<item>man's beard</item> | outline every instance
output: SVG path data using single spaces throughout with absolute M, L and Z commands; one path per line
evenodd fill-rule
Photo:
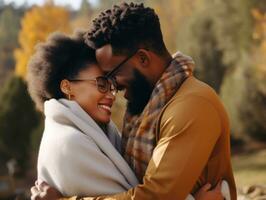
M 139 71 L 135 70 L 134 71 L 134 78 L 131 82 L 129 88 L 130 93 L 130 97 L 131 97 L 127 104 L 127 111 L 132 115 L 139 115 L 143 111 L 149 100 L 153 89 L 151 85 L 147 80 Z

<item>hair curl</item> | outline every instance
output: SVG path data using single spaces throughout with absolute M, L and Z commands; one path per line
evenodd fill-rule
M 95 50 L 87 46 L 84 41 L 83 35 L 85 34 L 80 32 L 71 37 L 60 33 L 51 34 L 48 38 L 46 42 L 38 44 L 36 47 L 36 52 L 31 58 L 28 64 L 28 75 L 27 73 L 28 90 L 32 98 L 36 105 L 39 110 L 43 111 L 43 105 L 46 100 L 53 98 L 57 99 L 66 97 L 62 91 L 61 92 L 60 86 L 61 80 L 66 79 L 70 79 L 75 78 L 81 70 L 85 69 L 89 64 L 96 63 Z
M 84 35 L 86 43 L 93 48 L 97 49 L 107 44 L 111 44 L 114 54 L 131 54 L 139 48 L 145 48 L 154 52 L 158 54 L 163 54 L 167 51 L 164 43 L 159 20 L 159 19 L 153 8 L 146 7 L 142 4 L 138 4 L 132 3 L 128 4 L 123 2 L 122 4 L 113 6 L 114 7 L 103 12 L 95 19 L 93 21 L 91 29 Z

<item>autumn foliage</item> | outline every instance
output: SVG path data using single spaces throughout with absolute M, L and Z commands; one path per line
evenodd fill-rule
M 39 42 L 45 41 L 46 37 L 51 33 L 55 31 L 70 32 L 69 19 L 69 11 L 62 7 L 56 6 L 52 3 L 48 3 L 41 7 L 34 7 L 26 13 L 22 20 L 22 28 L 19 34 L 19 40 L 20 48 L 16 49 L 15 51 L 16 67 L 15 71 L 16 75 L 20 76 L 24 78 L 26 74 L 27 70 L 27 63 L 31 55 L 33 54 L 35 45 Z

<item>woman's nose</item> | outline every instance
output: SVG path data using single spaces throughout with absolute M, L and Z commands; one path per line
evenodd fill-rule
M 117 91 L 115 90 L 109 90 L 107 93 L 107 97 L 113 100 L 114 101 L 116 97 Z

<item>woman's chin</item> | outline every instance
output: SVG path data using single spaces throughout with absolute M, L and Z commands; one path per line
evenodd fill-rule
M 106 125 L 111 121 L 111 118 L 109 117 L 105 117 L 107 118 L 102 118 L 97 121 L 101 124 L 105 124 L 103 125 L 107 124 Z

